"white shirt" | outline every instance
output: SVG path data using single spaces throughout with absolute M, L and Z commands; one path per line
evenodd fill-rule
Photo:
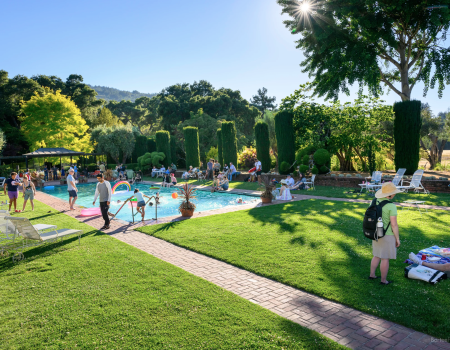
M 135 195 L 137 199 L 138 202 L 142 202 L 143 200 L 145 202 L 143 195 L 141 192 L 137 192 L 136 194 L 135 192 Z
M 260 171 L 262 166 L 260 161 L 259 161 L 255 163 L 256 171 Z
M 163 166 L 160 170 L 160 171 L 164 172 L 166 170 Z
M 68 175 L 67 177 L 67 181 L 68 191 L 75 190 L 75 187 L 71 185 L 73 184 L 72 183 L 76 184 L 75 183 L 75 180 L 72 175 Z
M 288 186 L 293 186 L 295 184 L 295 180 L 291 177 L 292 178 L 287 179 L 287 182 Z

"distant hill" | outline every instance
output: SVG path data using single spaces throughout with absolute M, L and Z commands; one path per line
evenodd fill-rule
M 88 85 L 98 93 L 97 99 L 103 99 L 107 101 L 116 100 L 114 101 L 129 100 L 133 102 L 139 97 L 146 96 L 150 98 L 156 95 L 156 93 L 151 94 L 147 93 L 142 93 L 135 90 L 131 92 L 103 86 L 96 86 Z

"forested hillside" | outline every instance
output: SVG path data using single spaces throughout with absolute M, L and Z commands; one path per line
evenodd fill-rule
M 138 98 L 143 96 L 151 98 L 156 95 L 155 93 L 151 94 L 147 93 L 142 93 L 135 90 L 131 92 L 103 86 L 96 86 L 88 85 L 98 93 L 97 98 L 99 99 L 103 99 L 107 101 L 111 101 L 112 100 L 116 101 L 129 100 L 133 102 Z

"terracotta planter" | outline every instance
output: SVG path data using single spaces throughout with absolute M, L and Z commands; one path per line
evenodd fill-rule
M 267 203 L 265 204 L 270 203 L 272 202 L 272 198 L 261 197 L 262 203 Z
M 182 217 L 192 217 L 194 213 L 195 209 L 180 209 L 180 210 Z

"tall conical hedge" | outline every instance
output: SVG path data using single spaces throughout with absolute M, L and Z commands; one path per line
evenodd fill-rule
M 295 140 L 293 126 L 293 113 L 287 110 L 283 110 L 276 114 L 275 119 L 275 129 L 277 142 L 278 154 L 278 164 L 280 165 L 284 162 L 288 162 L 290 166 L 294 163 L 295 159 Z M 291 168 L 282 172 L 280 168 L 280 173 L 286 174 L 295 171 Z
M 222 123 L 221 134 L 222 132 L 222 145 L 223 163 L 221 163 L 221 167 L 225 164 L 229 164 L 231 161 L 236 167 L 237 161 L 237 147 L 236 130 L 234 121 L 226 121 Z
M 220 128 L 217 130 L 217 134 L 218 152 L 218 159 L 217 159 L 219 163 L 223 166 L 223 162 L 222 141 L 222 131 Z
M 258 160 L 261 161 L 262 169 L 263 172 L 269 172 L 271 164 L 270 150 L 269 127 L 267 123 L 263 121 L 258 121 L 255 125 L 254 129 L 255 133 L 256 147 Z
M 421 102 L 416 100 L 410 101 L 395 102 L 393 109 L 395 115 L 394 124 L 395 159 L 394 161 L 396 169 L 403 168 L 407 169 L 405 174 L 410 175 L 414 173 L 418 168 L 420 157 L 420 131 L 422 126 L 421 107 Z
M 131 159 L 132 158 L 131 162 L 133 163 L 137 163 L 137 158 L 143 155 L 147 152 L 147 137 L 142 135 L 138 135 L 140 136 L 136 136 L 135 148 L 134 148 Z
M 162 163 L 167 168 L 172 163 L 171 156 L 170 139 L 170 135 L 168 131 L 162 130 L 156 132 L 156 142 L 157 152 L 161 152 L 164 153 L 165 157 Z
M 183 128 L 184 138 L 185 138 L 184 145 L 185 143 L 186 161 L 186 167 L 192 166 L 198 168 L 200 165 L 199 139 L 198 128 L 196 127 L 188 126 Z

